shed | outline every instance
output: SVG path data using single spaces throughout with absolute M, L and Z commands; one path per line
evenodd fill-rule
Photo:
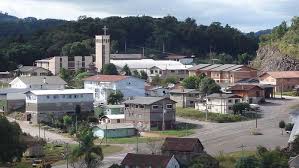
M 97 125 L 97 126 L 92 129 L 94 130 L 92 130 L 95 137 L 103 138 L 106 137 L 111 138 L 128 137 L 136 135 L 136 129 L 133 124 L 129 123 L 119 123 L 115 124 L 103 124 Z

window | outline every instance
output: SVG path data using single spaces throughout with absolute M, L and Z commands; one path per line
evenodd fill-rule
M 135 108 L 138 108 L 138 105 L 135 105 Z
M 155 73 L 158 73 L 158 70 L 155 70 Z
M 153 70 L 150 70 L 150 73 L 153 74 L 154 73 Z
M 75 95 L 74 94 L 74 98 L 77 98 L 79 96 Z
M 230 106 L 227 108 L 230 110 L 232 110 L 232 107 Z
M 190 101 L 190 104 L 193 104 L 194 102 L 195 101 Z
M 54 95 L 53 97 L 54 99 L 58 99 L 60 97 L 58 95 Z
M 239 103 L 240 102 L 237 98 L 235 101 L 235 103 Z
M 68 98 L 71 99 L 72 97 L 72 95 L 68 95 Z
M 173 105 L 171 104 L 167 104 L 166 107 L 168 109 L 172 109 L 173 107 Z
M 159 71 L 159 74 L 162 74 L 162 71 Z
M 125 107 L 129 107 L 129 104 L 125 104 Z
M 50 99 L 50 96 L 47 96 L 47 99 Z
M 176 72 L 174 71 L 176 70 L 171 70 L 172 73 Z
M 152 109 L 158 109 L 160 107 L 157 105 L 152 105 Z
M 139 105 L 139 108 L 144 108 L 144 105 Z
M 62 98 L 65 98 L 65 95 L 62 95 Z
M 227 101 L 230 103 L 232 103 L 232 100 L 230 99 Z
M 85 61 L 85 56 L 82 56 L 82 61 Z
M 85 65 L 85 62 L 82 62 L 82 66 L 84 69 Z
M 120 119 L 117 119 L 117 123 L 120 123 Z

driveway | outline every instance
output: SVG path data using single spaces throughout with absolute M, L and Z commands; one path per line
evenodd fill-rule
M 289 135 L 285 134 L 282 137 L 280 128 L 278 126 L 279 120 L 289 121 L 289 117 L 288 113 L 292 110 L 288 107 L 299 103 L 299 98 L 294 98 L 289 97 L 284 100 L 279 99 L 273 100 L 267 100 L 267 103 L 261 105 L 261 108 L 263 116 L 261 119 L 258 119 L 258 128 L 263 135 L 250 135 L 250 130 L 255 128 L 255 120 L 247 121 L 243 122 L 229 123 L 214 123 L 192 120 L 181 118 L 177 118 L 177 121 L 191 123 L 196 124 L 201 126 L 201 128 L 195 130 L 195 134 L 188 136 L 191 137 L 195 137 L 200 139 L 204 146 L 206 151 L 211 154 L 216 155 L 221 151 L 225 153 L 230 152 L 243 150 L 241 146 L 244 146 L 244 150 L 255 150 L 258 145 L 261 145 L 272 149 L 278 146 L 283 147 L 287 146 Z

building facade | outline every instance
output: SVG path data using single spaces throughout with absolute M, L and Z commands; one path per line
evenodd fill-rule
M 137 129 L 145 131 L 148 131 L 156 129 L 160 130 L 164 127 L 165 129 L 169 129 L 174 128 L 175 124 L 175 112 L 176 114 L 175 104 L 176 102 L 168 98 L 158 97 L 134 97 L 133 99 L 124 101 L 125 109 L 125 121 L 131 123 L 135 125 Z
M 263 102 L 265 99 L 265 90 L 261 87 L 258 85 L 257 85 L 240 84 L 232 86 L 228 89 L 229 92 L 230 90 L 232 94 L 235 94 L 242 97 L 244 102 L 246 102 L 250 104 L 257 104 Z
M 102 71 L 100 70 L 102 69 L 104 64 L 109 64 L 110 62 L 110 35 L 106 35 L 106 31 L 104 35 L 99 35 L 95 36 L 95 47 L 96 51 L 95 62 L 95 66 L 97 67 L 98 71 Z
M 182 108 L 191 107 L 195 108 L 195 103 L 198 97 L 199 99 L 200 95 L 199 91 L 198 91 L 194 89 L 187 89 L 181 88 L 179 89 L 174 89 L 169 91 L 170 97 L 170 99 L 175 101 L 176 103 L 176 107 L 184 107 Z
M 284 91 L 282 92 L 288 91 L 292 91 L 299 83 L 299 71 L 278 71 L 274 72 L 267 72 L 263 74 L 259 77 L 261 85 L 262 84 L 270 84 L 275 86 L 275 91 L 277 92 Z
M 15 77 L 16 76 L 48 76 L 52 74 L 49 70 L 41 67 L 31 66 L 22 66 L 17 69 L 13 71 Z
M 227 64 L 199 64 L 197 65 L 192 67 L 188 69 L 189 71 L 189 76 L 196 75 L 204 74 L 208 77 L 212 78 L 216 83 L 223 84 L 233 84 L 241 80 L 245 79 L 256 78 L 257 76 L 257 70 L 249 67 L 245 65 Z
M 80 111 L 80 115 L 87 114 L 93 110 L 93 92 L 83 89 L 67 89 L 65 90 L 33 90 L 26 93 L 26 112 L 30 117 L 31 121 L 35 123 L 46 122 L 52 122 L 50 117 L 61 118 L 67 114 L 71 115 L 75 115 L 76 110 Z
M 41 90 L 46 89 L 44 90 L 57 89 L 64 89 L 66 84 L 67 84 L 65 81 L 58 76 L 24 76 L 20 77 L 17 77 L 9 83 L 11 87 L 11 88 L 20 89 L 25 89 L 27 88 L 33 90 Z
M 103 104 L 107 104 L 107 99 L 110 94 L 119 91 L 124 95 L 124 98 L 126 98 L 134 96 L 144 96 L 145 94 L 145 84 L 144 80 L 134 77 L 130 76 L 114 75 L 95 75 L 97 76 L 92 76 L 85 79 L 84 80 L 84 88 L 87 89 L 91 90 L 95 93 L 94 94 L 95 101 Z
M 195 109 L 200 110 L 198 111 L 204 112 L 207 110 L 208 112 L 224 114 L 233 114 L 233 105 L 237 103 L 243 102 L 243 98 L 240 96 L 233 94 L 223 94 L 215 93 L 207 96 L 206 100 L 200 99 L 199 98 L 195 104 Z

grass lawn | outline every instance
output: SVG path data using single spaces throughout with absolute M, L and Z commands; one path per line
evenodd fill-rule
M 287 96 L 292 96 L 297 97 L 296 92 L 290 91 L 288 92 L 282 92 L 282 95 Z M 278 95 L 280 95 L 279 93 Z
M 236 151 L 238 152 L 234 152 L 225 154 L 220 152 L 218 156 L 215 158 L 219 161 L 220 165 L 220 168 L 234 168 L 234 166 L 237 160 L 243 156 L 245 157 L 248 156 L 255 156 L 256 154 L 256 152 L 254 151 L 247 151 L 241 152 L 243 151 Z
M 229 122 L 234 122 L 250 120 L 250 119 L 254 118 L 255 115 L 247 115 L 245 118 L 245 116 L 229 114 L 225 114 L 211 113 L 212 112 L 208 113 L 208 119 L 209 121 L 222 123 Z M 206 118 L 206 114 L 203 112 L 201 112 L 193 108 L 177 108 L 176 111 L 177 116 L 181 117 L 194 119 L 204 121 Z

